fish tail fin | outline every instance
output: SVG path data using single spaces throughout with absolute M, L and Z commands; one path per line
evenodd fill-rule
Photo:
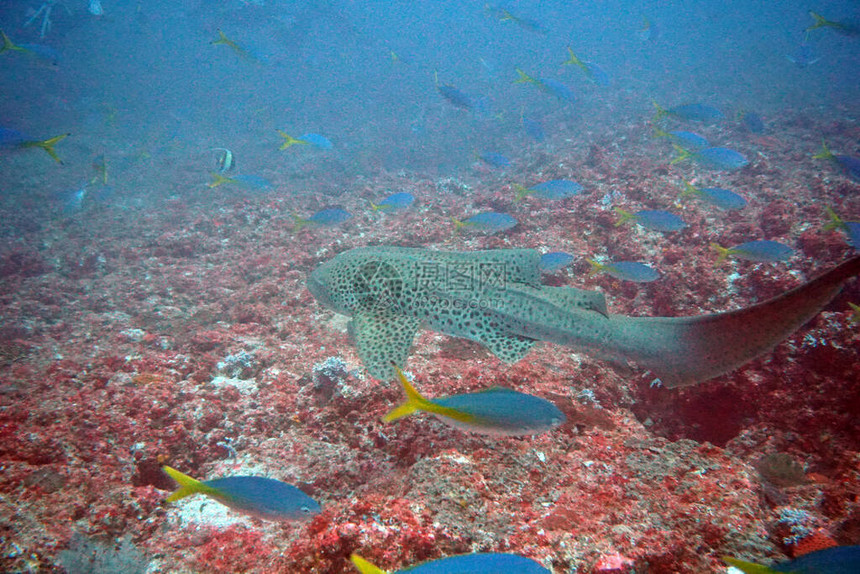
M 533 192 L 521 184 L 515 183 L 513 186 L 515 190 L 515 202 L 520 202 L 526 196 Z
M 700 189 L 696 187 L 690 182 L 685 180 L 684 183 L 684 187 L 682 191 L 680 196 L 681 198 L 697 195 L 700 193 Z
M 311 224 L 311 220 L 304 218 L 294 214 L 292 215 L 294 222 L 294 226 L 293 231 L 296 232 Z
M 522 70 L 516 67 L 516 71 L 518 75 L 517 79 L 513 81 L 516 84 L 521 84 L 526 83 L 537 84 L 537 81 L 532 77 L 527 74 Z
M 669 137 L 669 133 L 655 126 L 653 130 L 653 133 L 654 137 Z
M 0 29 L 0 37 L 2 37 L 2 46 L 0 46 L 0 54 L 9 51 L 26 51 L 26 49 L 15 45 L 4 31 Z
M 726 556 L 721 557 L 724 562 L 736 568 L 746 574 L 775 574 L 777 571 L 769 567 L 749 562 Z
M 652 121 L 657 121 L 668 115 L 668 111 L 659 105 L 656 100 L 652 99 L 652 103 L 655 108 L 655 115 Z
M 597 274 L 603 272 L 606 268 L 606 266 L 592 259 L 587 259 L 587 261 L 591 267 L 589 273 L 589 277 L 592 277 Z
M 278 132 L 285 141 L 281 145 L 279 149 L 284 150 L 294 145 L 306 144 L 309 142 L 299 139 L 293 137 L 281 130 L 278 130 Z
M 692 157 L 692 154 L 688 151 L 676 144 L 673 144 L 673 148 L 678 155 L 679 156 L 670 161 L 672 165 L 688 159 Z
M 393 409 L 382 418 L 383 422 L 390 422 L 411 414 L 419 410 L 425 410 L 433 404 L 424 397 L 413 387 L 399 367 L 392 364 L 396 372 L 398 378 L 403 388 L 407 398 L 405 402 Z
M 731 371 L 769 351 L 819 313 L 841 290 L 844 283 L 860 273 L 860 256 L 855 256 L 827 272 L 783 294 L 758 304 L 734 311 L 689 317 L 640 317 L 610 316 L 612 332 L 603 350 L 605 356 L 635 361 L 640 368 L 651 370 L 668 388 L 684 386 L 707 380 Z
M 60 141 L 71 134 L 67 133 L 44 140 L 38 141 L 24 142 L 21 147 L 37 147 L 43 149 L 52 159 L 58 163 L 63 164 L 62 160 L 59 157 L 53 147 Z
M 581 68 L 585 69 L 585 65 L 575 54 L 570 46 L 567 46 L 568 55 L 569 55 L 568 59 L 563 62 L 562 61 L 562 65 L 575 65 Z
M 833 209 L 829 207 L 825 207 L 826 213 L 828 217 L 828 221 L 823 227 L 823 231 L 829 231 L 839 229 L 845 229 L 846 227 L 845 223 Z
M 376 212 L 383 208 L 371 201 L 369 201 L 371 207 L 373 212 Z
M 833 159 L 835 156 L 829 148 L 826 143 L 826 141 L 822 140 L 822 150 L 818 153 L 812 156 L 815 159 Z
M 166 498 L 165 502 L 173 502 L 199 492 L 207 492 L 207 488 L 205 484 L 177 470 L 165 465 L 161 469 L 176 482 L 180 487 L 172 493 Z
M 455 227 L 454 228 L 454 234 L 456 235 L 459 231 L 459 230 L 467 225 L 468 224 L 456 218 L 452 217 L 451 218 L 451 219 Z
M 216 172 L 212 172 L 213 181 L 206 185 L 210 188 L 214 188 L 226 183 L 231 183 L 235 181 L 231 178 Z
M 614 211 L 618 214 L 619 218 L 614 225 L 615 227 L 619 227 L 634 219 L 634 214 L 619 207 L 615 207 Z
M 227 37 L 225 33 L 219 28 L 216 30 L 218 37 L 214 40 L 209 43 L 215 45 L 225 45 L 235 50 L 240 51 L 241 49 L 234 41 Z
M 815 29 L 832 26 L 834 23 L 828 20 L 819 14 L 813 11 L 809 11 L 809 15 L 814 19 L 814 23 L 807 28 L 806 29 L 807 32 Z
M 714 268 L 719 265 L 728 258 L 731 253 L 731 248 L 726 248 L 716 243 L 712 242 L 709 246 L 713 249 L 718 252 L 718 257 L 714 264 Z
M 852 316 L 850 317 L 850 321 L 856 324 L 860 324 L 860 305 L 850 302 L 848 302 L 849 307 L 852 311 Z
M 357 554 L 353 553 L 349 558 L 361 574 L 388 574 L 387 572 L 379 568 L 361 557 Z

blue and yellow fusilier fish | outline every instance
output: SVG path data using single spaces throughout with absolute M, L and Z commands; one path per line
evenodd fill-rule
M 295 138 L 281 130 L 278 130 L 279 135 L 285 140 L 281 145 L 279 149 L 284 150 L 294 145 L 310 145 L 310 142 L 303 140 L 299 138 Z
M 605 273 L 619 280 L 640 283 L 644 283 L 656 281 L 660 278 L 660 273 L 651 267 L 642 263 L 630 261 L 622 261 L 603 264 L 591 259 L 586 260 L 591 266 L 590 277 L 599 273 Z
M 722 557 L 725 562 L 747 574 L 857 574 L 860 570 L 860 545 L 827 548 L 806 554 L 789 561 L 767 566 L 753 563 L 729 557 Z
M 296 487 L 274 479 L 255 476 L 236 476 L 219 478 L 205 481 L 199 481 L 169 466 L 164 466 L 163 470 L 181 486 L 166 498 L 166 502 L 173 502 L 194 494 L 203 494 L 232 509 L 257 518 L 276 521 L 287 520 L 303 520 L 319 513 L 321 508 L 318 503 Z
M 855 181 L 860 182 L 860 158 L 853 156 L 842 154 L 834 154 L 828 147 L 826 142 L 822 142 L 822 151 L 812 157 L 815 159 L 822 159 L 831 160 L 841 167 L 844 173 L 850 178 Z
M 728 210 L 735 210 L 744 208 L 747 204 L 746 199 L 736 193 L 726 189 L 720 188 L 698 188 L 686 180 L 684 183 L 685 187 L 681 194 L 682 198 L 690 196 L 698 197 L 707 202 L 721 209 Z
M 581 60 L 573 51 L 571 47 L 567 47 L 569 58 L 562 63 L 562 65 L 575 65 L 581 69 L 589 80 L 595 84 L 604 87 L 610 85 L 611 81 L 609 74 L 595 63 Z
M 67 133 L 44 140 L 37 140 L 26 135 L 16 130 L 0 127 L 0 150 L 5 149 L 20 149 L 39 148 L 43 150 L 53 159 L 58 163 L 63 163 L 58 156 L 54 148 L 57 143 L 71 134 Z
M 419 411 L 432 414 L 447 424 L 459 429 L 483 434 L 506 436 L 519 436 L 543 433 L 565 422 L 566 417 L 554 404 L 544 399 L 505 388 L 495 387 L 478 392 L 456 395 L 434 399 L 427 399 L 416 390 L 398 367 L 393 366 L 407 396 L 407 400 L 383 417 L 383 422 L 390 422 Z
M 518 223 L 514 217 L 508 214 L 495 212 L 490 211 L 477 214 L 462 221 L 452 217 L 455 228 L 455 233 L 461 229 L 465 229 L 470 231 L 492 235 L 498 233 L 506 231 L 515 227 Z
M 723 147 L 711 147 L 694 151 L 685 149 L 673 143 L 673 147 L 679 155 L 669 163 L 674 164 L 690 159 L 707 168 L 715 170 L 732 171 L 742 168 L 749 164 L 748 159 L 740 153 L 734 150 Z
M 452 556 L 427 562 L 390 573 L 391 574 L 550 574 L 550 571 L 531 559 L 514 554 L 498 553 L 476 553 Z M 377 567 L 356 554 L 352 554 L 350 558 L 357 569 L 363 574 L 389 574 L 389 573 Z
M 794 255 L 794 249 L 784 244 L 770 240 L 757 240 L 744 243 L 731 248 L 725 248 L 716 243 L 711 243 L 711 247 L 720 254 L 714 265 L 718 265 L 730 256 L 736 258 L 754 262 L 775 262 L 784 261 L 790 258 Z
M 411 193 L 405 192 L 399 192 L 390 195 L 377 204 L 370 202 L 374 212 L 382 210 L 389 211 L 399 211 L 407 209 L 414 203 L 415 199 Z

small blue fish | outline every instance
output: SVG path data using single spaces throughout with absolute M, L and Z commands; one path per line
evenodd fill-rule
M 643 25 L 637 32 L 637 36 L 640 40 L 652 43 L 656 42 L 660 35 L 659 26 L 646 17 L 643 16 Z
M 521 436 L 543 433 L 565 422 L 566 417 L 554 404 L 544 399 L 505 388 L 496 387 L 477 392 L 432 399 L 425 398 L 413 387 L 399 368 L 395 366 L 395 370 L 407 397 L 405 402 L 392 410 L 382 418 L 383 422 L 390 422 L 419 411 L 432 414 L 447 424 L 459 429 L 484 434 L 500 436 Z
M 821 59 L 815 53 L 811 45 L 804 42 L 798 48 L 792 55 L 787 55 L 786 59 L 801 69 L 805 68 L 818 62 Z
M 755 262 L 774 262 L 785 261 L 794 255 L 794 249 L 788 246 L 778 242 L 769 240 L 758 240 L 744 243 L 731 248 L 726 248 L 715 243 L 711 243 L 711 247 L 719 253 L 718 259 L 716 260 L 715 265 L 719 264 L 730 256 L 740 259 Z
M 540 183 L 528 188 L 518 184 L 513 184 L 516 191 L 516 196 L 515 200 L 519 201 L 527 196 L 548 200 L 560 200 L 580 194 L 584 188 L 581 184 L 570 180 L 560 179 L 558 180 L 552 180 Z
M 619 219 L 615 224 L 616 228 L 628 222 L 633 221 L 647 229 L 662 232 L 671 232 L 683 230 L 687 225 L 680 217 L 670 212 L 659 210 L 643 210 L 633 213 L 627 211 L 616 207 L 615 210 L 619 215 Z
M 20 149 L 39 148 L 43 150 L 53 159 L 58 163 L 63 164 L 54 149 L 54 146 L 69 135 L 68 133 L 44 140 L 37 140 L 28 136 L 17 130 L 0 127 L 0 150 L 6 149 L 11 150 Z
M 261 176 L 253 174 L 239 174 L 231 176 L 226 176 L 219 173 L 212 173 L 213 181 L 207 185 L 210 189 L 225 184 L 235 184 L 254 191 L 265 192 L 271 190 L 271 183 L 265 178 Z
M 567 267 L 574 261 L 574 256 L 565 252 L 550 252 L 541 256 L 539 266 L 542 273 L 551 273 Z
M 528 136 L 536 142 L 543 142 L 546 136 L 542 124 L 537 120 L 523 115 L 522 120 L 523 128 Z
M 704 167 L 715 170 L 730 171 L 739 169 L 749 164 L 748 159 L 737 151 L 722 147 L 711 147 L 696 151 L 685 150 L 679 146 L 674 145 L 675 150 L 679 155 L 669 163 L 674 164 L 688 159 L 692 159 Z
M 506 167 L 511 165 L 511 161 L 507 157 L 500 153 L 491 151 L 487 151 L 479 154 L 478 156 L 481 161 L 493 167 Z
M 516 70 L 518 76 L 514 83 L 519 84 L 531 84 L 544 92 L 554 96 L 564 102 L 571 102 L 575 101 L 575 96 L 571 89 L 563 83 L 557 80 L 549 78 L 535 78 L 527 74 L 522 70 L 518 68 Z
M 736 210 L 744 208 L 747 204 L 746 199 L 736 193 L 726 189 L 720 188 L 697 188 L 690 183 L 685 181 L 685 188 L 682 192 L 682 197 L 693 195 L 721 209 L 728 210 Z
M 316 225 L 330 227 L 336 226 L 350 219 L 352 214 L 341 208 L 326 208 L 315 213 L 310 217 L 305 219 L 294 215 L 295 225 L 294 230 L 297 231 L 308 225 Z
M 763 134 L 765 130 L 765 126 L 763 118 L 754 112 L 743 112 L 741 115 L 741 120 L 744 127 L 753 134 Z
M 298 139 L 323 150 L 329 150 L 333 148 L 333 143 L 328 138 L 316 133 L 305 133 L 298 138 Z
M 390 574 L 551 574 L 551 572 L 533 560 L 515 554 L 495 553 L 476 553 L 452 556 L 434 560 L 396 571 Z M 351 554 L 351 560 L 361 574 L 389 574 L 356 554 Z
M 206 495 L 235 510 L 254 517 L 273 521 L 292 520 L 303 520 L 319 513 L 321 509 L 319 504 L 296 487 L 277 480 L 254 476 L 240 476 L 226 477 L 203 481 L 196 480 L 168 466 L 163 466 L 164 471 L 179 484 L 180 488 L 167 497 L 166 502 L 173 502 L 197 493 Z
M 563 65 L 575 65 L 581 69 L 589 80 L 598 86 L 605 87 L 610 85 L 611 81 L 609 74 L 603 70 L 600 66 L 592 62 L 584 61 L 577 57 L 570 47 L 567 48 L 569 56 L 562 64 Z
M 0 54 L 7 52 L 17 52 L 23 55 L 32 57 L 49 65 L 54 66 L 58 65 L 60 58 L 59 53 L 51 47 L 39 44 L 24 44 L 16 45 L 11 40 L 1 29 L 0 32 L 0 40 L 2 40 L 2 45 L 0 45 Z M 51 21 L 46 19 L 45 21 Z
M 826 144 L 826 142 L 822 142 L 823 147 L 822 151 L 812 157 L 816 159 L 826 159 L 835 162 L 849 178 L 860 183 L 860 158 L 852 156 L 832 153 Z
M 845 222 L 845 231 L 848 238 L 849 243 L 856 251 L 860 251 L 860 222 L 848 221 L 850 222 Z
M 589 274 L 605 273 L 619 280 L 641 283 L 657 281 L 660 277 L 660 273 L 654 269 L 644 264 L 638 262 L 626 261 L 617 262 L 606 264 L 602 264 L 588 258 L 588 261 L 592 268 Z
M 508 214 L 493 212 L 485 212 L 470 217 L 460 222 L 454 217 L 455 231 L 464 228 L 478 232 L 486 233 L 490 235 L 508 230 L 516 226 L 518 222 L 515 218 Z
M 396 211 L 406 209 L 414 203 L 415 199 L 411 193 L 405 192 L 401 192 L 390 195 L 378 204 L 371 203 L 373 211 L 385 210 L 390 211 Z
M 827 206 L 826 211 L 829 217 L 829 221 L 824 227 L 824 231 L 835 230 L 840 230 L 846 233 L 849 244 L 856 250 L 860 251 L 860 222 L 852 221 L 843 221 L 841 217 L 832 209 Z
M 705 123 L 714 123 L 723 119 L 724 115 L 721 111 L 711 106 L 699 103 L 683 104 L 667 109 L 662 108 L 655 102 L 653 103 L 657 110 L 654 120 L 658 120 L 666 116 L 672 116 L 683 120 L 700 122 Z
M 664 131 L 655 127 L 655 137 L 667 137 L 672 143 L 677 145 L 682 148 L 689 150 L 696 151 L 710 147 L 710 145 L 706 138 L 693 132 L 678 130 Z
M 567 85 L 560 81 L 550 78 L 541 78 L 539 86 L 543 91 L 552 95 L 563 102 L 574 102 L 576 98 L 574 93 Z
M 827 548 L 808 553 L 788 561 L 769 566 L 765 566 L 729 557 L 722 557 L 725 562 L 747 574 L 857 574 L 860 570 L 860 545 Z
M 456 107 L 468 111 L 485 112 L 487 107 L 485 99 L 481 97 L 473 96 L 462 91 L 452 85 L 437 83 L 437 90 L 444 99 Z

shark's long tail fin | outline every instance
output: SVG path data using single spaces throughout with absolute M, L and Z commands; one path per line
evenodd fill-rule
M 770 350 L 812 318 L 839 293 L 844 282 L 860 273 L 860 256 L 856 256 L 828 272 L 786 293 L 759 304 L 735 311 L 692 317 L 635 317 L 611 316 L 610 320 L 614 322 L 613 337 L 608 354 L 618 358 L 626 358 L 651 371 L 668 387 L 680 387 L 707 380 L 730 371 Z

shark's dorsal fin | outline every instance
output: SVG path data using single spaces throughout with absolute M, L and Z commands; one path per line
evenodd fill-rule
M 593 311 L 605 316 L 608 315 L 605 297 L 601 292 L 595 291 L 585 290 L 569 287 L 554 287 L 544 286 L 541 290 L 542 296 L 547 299 L 566 309 L 574 308 Z
M 392 364 L 405 366 L 414 337 L 420 326 L 420 320 L 384 310 L 357 311 L 349 325 L 349 331 L 355 343 L 358 354 L 371 376 L 377 379 L 385 381 L 396 379 L 396 372 Z

